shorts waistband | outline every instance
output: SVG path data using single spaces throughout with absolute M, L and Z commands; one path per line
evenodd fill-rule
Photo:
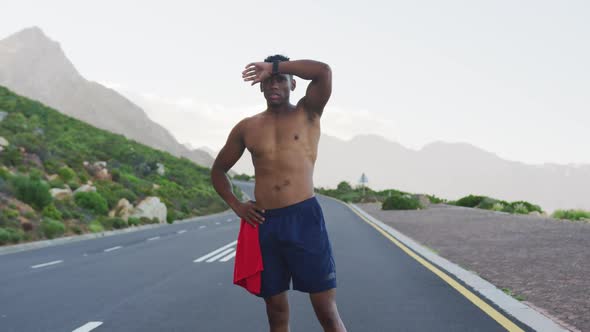
M 279 208 L 271 209 L 266 209 L 262 216 L 268 217 L 273 216 L 280 216 L 292 214 L 302 209 L 310 207 L 314 205 L 319 204 L 315 195 L 311 197 L 300 202 L 287 206 Z

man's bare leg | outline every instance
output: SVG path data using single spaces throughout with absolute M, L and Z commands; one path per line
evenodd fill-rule
M 346 332 L 346 329 L 339 315 L 335 301 L 336 287 L 326 291 L 315 293 L 310 293 L 310 298 L 317 317 L 325 332 Z
M 268 321 L 270 326 L 270 332 L 289 332 L 289 305 L 288 303 L 287 290 L 276 295 L 264 299 L 266 303 L 266 309 L 268 317 Z

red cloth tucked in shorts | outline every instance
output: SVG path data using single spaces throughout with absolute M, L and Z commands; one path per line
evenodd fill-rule
M 242 218 L 238 236 L 235 260 L 234 265 L 234 278 L 233 283 L 243 287 L 251 293 L 256 294 L 260 294 L 261 288 L 261 272 L 263 269 L 263 264 L 259 240 L 259 235 L 258 228 L 251 225 Z

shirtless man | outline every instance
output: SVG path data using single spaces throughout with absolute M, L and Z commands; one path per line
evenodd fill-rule
M 347 330 L 340 318 L 335 300 L 336 288 L 336 274 L 331 245 L 327 234 L 322 211 L 314 194 L 313 173 L 320 134 L 320 118 L 331 93 L 331 68 L 326 64 L 310 60 L 300 60 L 292 61 L 281 55 L 267 57 L 264 62 L 250 63 L 242 73 L 244 81 L 251 81 L 251 85 L 258 83 L 267 103 L 267 110 L 242 120 L 232 129 L 225 145 L 219 153 L 212 167 L 211 177 L 214 188 L 239 217 L 258 229 L 263 266 L 260 298 L 264 298 L 271 332 L 289 331 L 289 307 L 287 295 L 291 278 L 293 279 L 293 289 L 308 293 L 317 318 L 325 331 L 343 332 Z M 232 192 L 226 173 L 239 159 L 246 148 L 250 151 L 255 171 L 255 201 L 240 202 Z M 295 106 L 290 103 L 290 92 L 297 87 L 293 75 L 311 81 L 303 98 Z

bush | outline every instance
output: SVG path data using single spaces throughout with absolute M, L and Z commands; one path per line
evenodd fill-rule
M 80 186 L 76 181 L 72 180 L 73 181 L 69 181 L 67 184 L 70 188 L 73 192 L 74 191 L 80 187 Z
M 18 243 L 24 239 L 24 233 L 21 229 L 5 228 L 0 227 L 0 245 L 11 243 Z
M 80 235 L 78 234 L 82 234 L 82 230 L 80 226 L 78 225 L 71 225 L 70 228 L 70 230 L 74 233 Z
M 10 234 L 8 230 L 0 227 L 0 245 L 2 245 L 6 244 L 10 242 Z
M 345 192 L 352 191 L 352 187 L 351 186 L 348 182 L 344 181 L 341 181 L 337 186 L 337 190 L 341 192 Z
M 571 209 L 567 210 L 556 210 L 552 215 L 553 218 L 560 219 L 576 220 L 590 219 L 590 211 L 586 211 L 579 209 Z
M 57 209 L 53 203 L 52 203 L 48 205 L 42 210 L 42 215 L 51 219 L 58 220 L 62 220 L 62 216 L 61 212 Z
M 72 169 L 67 166 L 64 166 L 59 169 L 58 173 L 60 177 L 64 182 L 68 182 L 73 179 L 76 175 L 76 174 Z
M 43 233 L 48 239 L 52 239 L 59 236 L 63 235 L 65 231 L 65 225 L 61 222 L 60 221 L 47 218 L 45 218 L 41 223 L 41 228 Z
M 87 209 L 91 210 L 100 215 L 105 215 L 108 211 L 107 201 L 98 193 L 93 191 L 87 192 L 79 192 L 75 194 L 74 199 L 77 205 Z
M 24 239 L 25 235 L 24 231 L 21 229 L 17 229 L 7 228 L 6 230 L 8 231 L 9 235 L 9 241 L 13 243 L 18 243 Z
M 1 167 L 0 168 L 0 178 L 4 180 L 8 180 L 10 177 L 11 176 L 8 170 Z
M 126 228 L 128 226 L 127 222 L 123 219 L 118 217 L 114 217 L 109 219 L 112 219 L 112 224 L 113 228 L 118 229 Z
M 167 223 L 172 224 L 177 218 L 177 214 L 176 210 L 172 209 L 167 209 L 167 214 L 166 219 Z
M 15 190 L 15 194 L 16 198 L 32 206 L 38 210 L 40 210 L 51 202 L 53 199 L 49 191 L 49 187 L 46 183 L 39 180 L 33 180 L 27 176 L 17 175 L 10 180 Z
M 514 201 L 516 202 L 511 202 L 510 205 L 512 206 L 515 213 L 521 213 L 525 214 L 529 213 L 533 211 L 536 211 L 540 213 L 543 213 L 543 211 L 539 205 L 535 205 L 525 201 Z
M 422 207 L 418 199 L 416 199 L 409 195 L 398 194 L 394 194 L 391 196 L 386 198 L 382 204 L 382 210 L 414 210 Z
M 240 174 L 238 174 L 232 177 L 234 178 L 232 179 L 245 181 L 250 181 L 250 179 L 253 179 L 253 175 L 252 177 L 244 173 Z
M 136 226 L 140 225 L 140 219 L 138 218 L 133 217 L 129 217 L 127 221 L 128 225 L 131 226 Z
M 51 180 L 48 183 L 51 188 L 56 188 L 65 189 L 64 182 L 64 181 L 58 178 Z
M 151 218 L 150 218 L 143 216 L 139 218 L 141 219 L 140 220 L 141 224 L 155 224 L 159 223 L 159 219 L 155 217 Z
M 89 224 L 88 229 L 93 233 L 102 232 L 104 231 L 104 227 L 102 225 L 98 220 L 94 220 Z
M 455 205 L 459 206 L 468 207 L 474 208 L 482 202 L 482 200 L 486 198 L 485 196 L 481 196 L 469 195 L 460 199 L 455 202 Z
M 427 193 L 426 197 L 427 196 L 430 202 L 430 203 L 435 204 L 444 203 L 445 201 L 445 199 L 440 198 L 435 195 L 428 195 Z

